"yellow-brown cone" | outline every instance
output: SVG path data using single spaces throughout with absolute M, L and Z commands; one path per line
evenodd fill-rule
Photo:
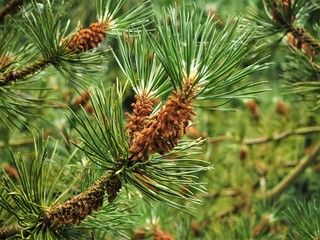
M 174 240 L 174 238 L 167 232 L 163 231 L 158 228 L 156 228 L 154 234 L 154 239 L 157 240 Z
M 274 0 L 273 3 L 274 8 L 275 6 L 275 10 L 271 12 L 273 19 L 274 20 L 277 22 L 282 23 L 281 16 L 280 18 L 281 14 L 281 11 L 279 5 L 280 4 L 282 4 L 286 14 L 289 14 L 289 7 L 290 1 L 288 0 Z M 294 19 L 295 18 L 290 19 L 293 21 Z
M 83 52 L 97 47 L 99 43 L 101 43 L 104 39 L 106 35 L 106 32 L 105 32 L 109 25 L 106 23 L 91 23 L 89 27 L 89 28 L 84 29 L 80 29 L 75 35 L 70 38 L 64 39 L 62 40 L 63 42 L 68 41 L 70 41 L 67 46 L 67 50 L 76 50 L 79 52 Z
M 192 115 L 195 115 L 193 108 L 190 104 L 190 101 L 185 99 L 184 94 L 179 94 L 174 91 L 173 92 L 174 97 L 169 97 L 169 99 L 161 111 L 146 123 L 142 131 L 136 133 L 135 138 L 130 148 L 131 158 L 132 161 L 148 161 L 149 154 L 156 153 L 163 154 L 169 152 L 178 144 L 178 140 L 182 137 L 185 132 L 190 120 L 192 120 Z
M 108 173 L 102 177 L 84 192 L 81 193 L 73 197 L 65 202 L 55 206 L 53 206 L 49 209 L 45 211 L 44 215 L 47 223 L 50 228 L 55 229 L 58 225 L 67 226 L 80 224 L 84 220 L 86 216 L 90 215 L 92 212 L 97 211 L 102 207 L 105 193 L 111 193 L 111 186 L 107 185 L 112 181 L 116 182 L 112 173 Z M 120 189 L 113 189 L 113 194 L 116 194 Z M 121 188 L 118 183 L 116 185 Z M 111 197 L 113 201 L 114 195 Z
M 319 42 L 302 28 L 298 28 L 296 29 L 292 29 L 292 31 L 288 32 L 286 36 L 288 42 L 297 48 L 304 51 L 306 55 L 312 58 L 314 58 L 320 54 L 320 46 Z
M 131 138 L 134 138 L 137 132 L 140 132 L 144 127 L 147 120 L 149 120 L 149 117 L 153 110 L 152 104 L 153 105 L 152 101 L 147 98 L 147 96 L 143 95 L 140 98 L 136 95 L 135 97 L 136 103 L 132 103 L 131 105 L 133 109 L 133 113 L 131 114 L 127 113 L 126 116 L 127 114 L 128 120 L 127 118 L 128 125 L 126 129 L 129 133 Z

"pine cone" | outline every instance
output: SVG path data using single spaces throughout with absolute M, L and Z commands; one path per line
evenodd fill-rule
M 174 238 L 167 232 L 163 231 L 158 228 L 156 228 L 154 234 L 154 239 L 157 240 L 174 240 Z
M 113 202 L 116 197 L 122 186 L 121 182 L 118 175 L 113 175 L 107 182 L 107 191 L 106 191 L 108 195 L 108 201 L 109 203 Z
M 7 65 L 12 61 L 12 57 L 10 56 L 2 56 L 0 59 L 0 66 L 6 66 Z
M 105 23 L 91 23 L 89 27 L 90 28 L 83 29 L 81 28 L 76 34 L 76 35 L 66 39 L 61 40 L 64 42 L 68 40 L 68 44 L 66 48 L 67 50 L 71 50 L 75 49 L 79 52 L 83 52 L 97 47 L 99 43 L 101 43 L 104 39 L 106 35 L 106 32 L 105 32 L 109 25 Z
M 185 133 L 189 123 L 189 121 L 193 121 L 192 115 L 196 115 L 190 101 L 185 99 L 183 94 L 173 91 L 174 97 L 170 96 L 167 102 L 160 112 L 147 122 L 142 130 L 135 135 L 135 138 L 130 148 L 131 156 L 131 161 L 147 161 L 150 154 L 155 153 L 164 154 L 171 151 L 178 143 L 178 141 Z

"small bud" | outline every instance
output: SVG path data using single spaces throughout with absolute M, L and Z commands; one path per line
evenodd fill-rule
M 3 168 L 7 175 L 12 179 L 18 179 L 19 175 L 17 169 L 13 166 L 7 163 L 4 163 L 3 166 Z
M 290 114 L 290 109 L 288 104 L 283 102 L 279 100 L 277 100 L 276 103 L 276 113 L 280 115 L 286 117 L 284 118 L 288 119 Z
M 246 106 L 250 112 L 252 116 L 255 120 L 258 120 L 260 117 L 260 112 L 257 104 L 255 100 L 251 99 L 246 102 Z
M 240 148 L 239 157 L 241 161 L 243 161 L 247 159 L 248 155 L 248 149 L 246 145 L 242 145 Z

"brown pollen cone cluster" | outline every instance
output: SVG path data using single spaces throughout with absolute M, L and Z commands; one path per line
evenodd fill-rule
M 131 138 L 134 138 L 137 132 L 139 132 L 143 129 L 146 122 L 150 117 L 151 112 L 152 113 L 153 109 L 152 105 L 153 105 L 152 101 L 147 98 L 149 97 L 145 94 L 141 94 L 143 95 L 141 97 L 135 96 L 136 103 L 132 103 L 131 105 L 133 109 L 133 113 L 132 114 L 126 113 L 127 117 L 128 127 L 127 125 L 126 129 L 129 133 Z
M 174 239 L 171 235 L 171 234 L 165 231 L 161 230 L 159 226 L 157 225 L 154 226 L 154 227 L 150 229 L 142 228 L 136 229 L 133 235 L 132 240 L 143 240 L 147 239 L 162 240 L 174 240 Z
M 253 118 L 257 120 L 260 118 L 260 113 L 257 103 L 253 100 L 251 99 L 246 102 L 246 106 L 250 112 Z
M 77 50 L 78 52 L 82 52 L 87 51 L 96 47 L 103 41 L 106 35 L 106 30 L 109 26 L 109 24 L 108 23 L 100 22 L 102 23 L 99 22 L 95 23 L 91 23 L 89 27 L 90 28 L 83 29 L 81 28 L 75 35 L 68 38 L 62 39 L 63 42 L 68 41 L 67 50 Z
M 45 68 L 49 65 L 51 60 L 43 58 L 43 59 L 38 60 L 27 66 L 22 69 L 10 71 L 10 72 L 5 73 L 1 76 L 0 77 L 0 86 L 4 86 L 9 84 L 15 81 L 23 79 L 40 71 Z
M 145 124 L 143 129 L 136 133 L 130 148 L 131 158 L 132 161 L 148 161 L 149 154 L 156 153 L 164 154 L 171 151 L 178 143 L 178 141 L 185 133 L 190 120 L 193 121 L 192 117 L 195 113 L 191 105 L 191 101 L 187 98 L 185 93 L 178 93 L 173 91 L 174 96 L 170 96 L 163 108 Z
M 82 106 L 88 114 L 93 114 L 94 111 L 91 103 L 90 98 L 89 92 L 85 91 L 83 92 L 82 92 L 81 96 L 78 96 L 74 101 L 72 105 L 72 109 L 76 109 Z
M 3 56 L 1 57 L 0 58 L 0 67 L 8 65 L 12 60 L 12 57 L 10 56 Z
M 274 6 L 275 10 L 271 11 L 271 12 L 273 19 L 274 20 L 280 23 L 282 23 L 281 17 L 281 11 L 279 5 L 280 4 L 282 4 L 286 14 L 289 14 L 289 8 L 290 0 L 274 0 L 272 4 Z M 293 21 L 294 20 L 294 16 L 291 20 Z
M 286 36 L 287 37 L 287 41 L 295 47 L 299 49 L 304 51 L 306 55 L 312 58 L 314 58 L 320 54 L 320 46 L 319 42 L 310 35 L 303 29 L 302 28 L 298 28 L 297 29 L 293 29 L 293 30 L 288 32 Z
M 21 230 L 19 226 L 10 226 L 6 227 L 0 227 L 0 238 L 1 240 L 8 239 L 12 236 L 20 232 L 20 230 Z
M 52 207 L 44 213 L 46 222 L 49 227 L 54 229 L 59 225 L 69 226 L 71 225 L 80 224 L 83 219 L 88 215 L 95 211 L 99 210 L 102 206 L 105 193 L 108 192 L 109 195 L 111 192 L 108 186 L 110 180 L 115 184 L 119 184 L 110 173 L 102 177 L 84 192 L 77 195 L 63 203 Z M 114 190 L 110 200 L 114 200 Z
M 174 238 L 167 232 L 160 230 L 162 229 L 156 228 L 154 234 L 154 239 L 157 240 L 174 240 Z

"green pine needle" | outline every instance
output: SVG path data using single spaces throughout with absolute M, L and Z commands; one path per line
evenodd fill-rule
M 150 99 L 157 98 L 166 93 L 172 89 L 162 66 L 158 62 L 154 52 L 150 43 L 147 38 L 147 33 L 145 29 L 140 35 L 119 35 L 118 40 L 120 52 L 120 58 L 118 58 L 114 52 L 114 55 L 120 67 L 124 73 L 126 77 L 130 82 L 135 93 L 139 96 L 146 95 Z
M 292 29 L 297 23 L 297 21 L 307 15 L 312 8 L 311 2 L 306 0 L 292 0 L 287 2 L 289 3 L 288 7 L 284 6 L 284 1 L 264 0 L 263 3 L 264 9 L 259 9 L 256 5 L 252 5 L 249 11 L 249 15 L 247 19 L 250 21 L 253 26 L 259 30 L 256 36 L 258 38 L 264 37 L 280 33 L 284 34 L 288 29 Z
M 90 97 L 94 111 L 94 116 L 89 116 L 83 108 L 83 115 L 77 115 L 73 112 L 72 112 L 76 120 L 74 121 L 69 118 L 72 124 L 81 136 L 80 140 L 84 143 L 76 145 L 85 152 L 89 159 L 106 169 L 113 169 L 115 164 L 119 164 L 124 161 L 127 161 L 129 153 L 129 147 L 124 128 L 122 108 L 122 90 L 118 84 L 117 86 L 112 88 L 107 94 L 102 85 L 101 89 L 95 87 L 90 94 Z
M 199 147 L 203 142 L 203 140 L 197 140 L 195 141 L 180 141 L 178 146 L 171 152 L 162 156 L 157 155 L 152 159 L 144 163 L 138 163 L 124 171 L 123 174 L 124 182 L 130 186 L 134 186 L 144 197 L 144 198 L 165 203 L 165 204 L 190 214 L 194 214 L 195 206 L 185 205 L 185 201 L 197 204 L 201 204 L 201 201 L 195 197 L 194 192 L 205 192 L 204 184 L 196 182 L 197 178 L 195 174 L 213 168 L 206 162 L 198 159 L 194 156 L 198 154 Z
M 119 15 L 119 13 L 126 2 L 126 0 L 96 0 L 97 14 L 97 20 L 100 22 L 109 23 L 109 26 L 107 30 L 108 34 L 117 34 L 117 32 L 127 32 L 131 28 L 141 28 L 145 24 L 150 23 L 150 16 L 152 12 L 150 0 L 143 0 L 137 4 L 132 8 L 128 11 L 124 13 Z
M 303 200 L 296 200 L 290 207 L 289 205 L 285 211 L 287 218 L 292 225 L 290 239 L 298 239 L 296 238 L 305 239 L 320 239 L 320 217 L 319 213 L 320 209 L 320 203 L 319 198 L 315 198 L 309 201 Z
M 203 13 L 194 7 L 190 9 L 183 5 L 182 10 L 178 11 L 172 8 L 164 9 L 162 15 L 163 19 L 157 19 L 159 36 L 151 37 L 150 39 L 157 55 L 159 58 L 173 86 L 176 91 L 182 91 L 187 80 L 192 83 L 192 87 L 196 89 L 193 98 L 203 100 L 207 99 L 228 98 L 233 97 L 235 98 L 247 95 L 240 92 L 261 83 L 253 83 L 245 84 L 237 88 L 236 84 L 240 82 L 247 76 L 253 73 L 267 68 L 268 64 L 262 63 L 266 60 L 264 58 L 245 67 L 241 65 L 253 53 L 259 50 L 260 46 L 251 44 L 255 32 L 247 27 L 241 24 L 241 19 L 236 20 L 235 22 L 230 20 L 222 30 L 218 31 L 216 27 L 216 22 L 209 16 L 203 20 Z M 235 86 L 234 90 L 230 90 L 230 86 Z

